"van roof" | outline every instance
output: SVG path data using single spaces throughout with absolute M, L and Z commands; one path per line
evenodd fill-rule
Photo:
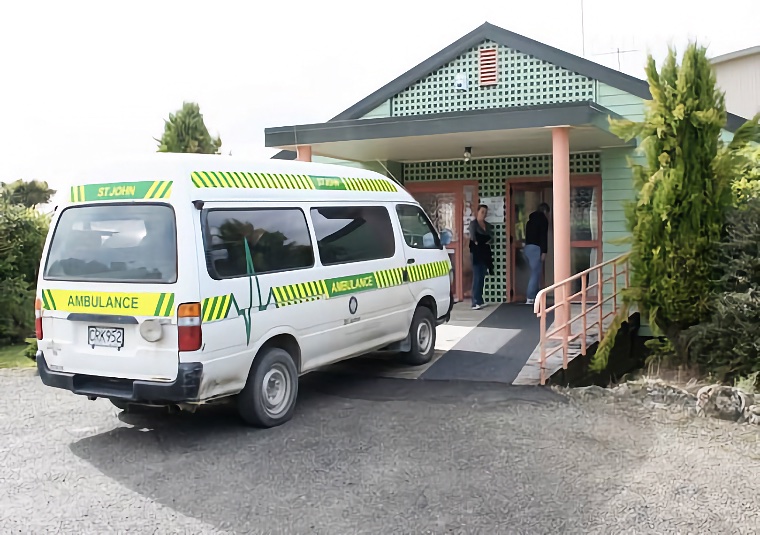
M 130 200 L 166 200 L 170 199 L 216 201 L 252 200 L 269 201 L 292 200 L 312 201 L 316 200 L 375 201 L 414 201 L 411 195 L 397 182 L 373 171 L 338 165 L 286 160 L 259 160 L 220 155 L 156 153 L 139 157 L 108 161 L 90 165 L 87 169 L 80 172 L 72 183 L 70 195 L 66 196 L 67 203 Z

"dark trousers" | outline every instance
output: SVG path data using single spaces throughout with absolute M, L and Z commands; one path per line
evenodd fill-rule
M 473 271 L 472 303 L 473 306 L 478 305 L 484 305 L 483 296 L 483 292 L 485 280 L 487 273 L 487 266 L 477 263 L 473 261 L 472 265 Z

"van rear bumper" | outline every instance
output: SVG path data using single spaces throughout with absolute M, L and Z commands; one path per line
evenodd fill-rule
M 70 391 L 77 394 L 95 398 L 104 398 L 128 401 L 138 403 L 165 404 L 198 401 L 203 369 L 203 363 L 179 363 L 177 378 L 172 382 L 164 382 L 124 379 L 59 372 L 50 370 L 41 351 L 37 351 L 36 361 L 40 378 L 45 385 Z

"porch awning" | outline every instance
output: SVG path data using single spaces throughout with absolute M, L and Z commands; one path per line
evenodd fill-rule
M 313 155 L 356 161 L 416 161 L 461 158 L 465 147 L 472 147 L 472 156 L 476 158 L 551 153 L 551 126 L 570 126 L 570 150 L 574 152 L 590 151 L 611 147 L 636 146 L 634 141 L 626 143 L 609 131 L 608 117 L 621 118 L 617 114 L 590 101 L 560 104 L 454 112 L 437 114 L 332 121 L 324 123 L 265 128 L 265 143 L 267 147 L 295 151 L 298 145 L 311 145 Z

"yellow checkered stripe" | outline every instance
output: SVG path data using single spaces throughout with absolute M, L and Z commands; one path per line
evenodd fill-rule
M 418 265 L 411 265 L 407 267 L 408 272 L 409 282 L 415 282 L 449 275 L 450 263 L 446 261 L 439 261 L 431 263 Z
M 231 309 L 232 299 L 232 294 L 218 296 L 204 299 L 202 303 L 202 321 L 206 323 L 223 320 L 227 318 Z
M 308 175 L 257 173 L 233 172 L 205 172 L 193 172 L 191 176 L 193 184 L 199 188 L 233 188 L 256 189 L 316 189 Z
M 403 284 L 403 268 L 395 268 L 393 269 L 383 270 L 374 272 L 374 273 L 378 288 L 386 288 L 396 286 Z
M 318 280 L 306 282 L 280 286 L 272 288 L 273 293 L 278 307 L 291 305 L 320 300 L 328 298 L 327 286 L 323 280 Z
M 379 179 L 357 178 L 343 178 L 345 185 L 347 190 L 354 191 L 381 192 L 396 192 L 397 190 L 394 184 L 388 181 Z
M 81 186 L 71 186 L 70 201 L 73 202 L 82 202 L 86 200 L 85 191 L 85 186 L 81 185 Z
M 155 181 L 144 198 L 148 199 L 166 199 L 171 197 L 173 181 Z
M 196 188 L 227 188 L 260 189 L 311 190 L 382 192 L 397 192 L 397 187 L 391 181 L 379 179 L 340 177 L 326 177 L 296 174 L 257 173 L 235 172 L 220 172 L 203 171 L 191 173 L 191 179 Z

